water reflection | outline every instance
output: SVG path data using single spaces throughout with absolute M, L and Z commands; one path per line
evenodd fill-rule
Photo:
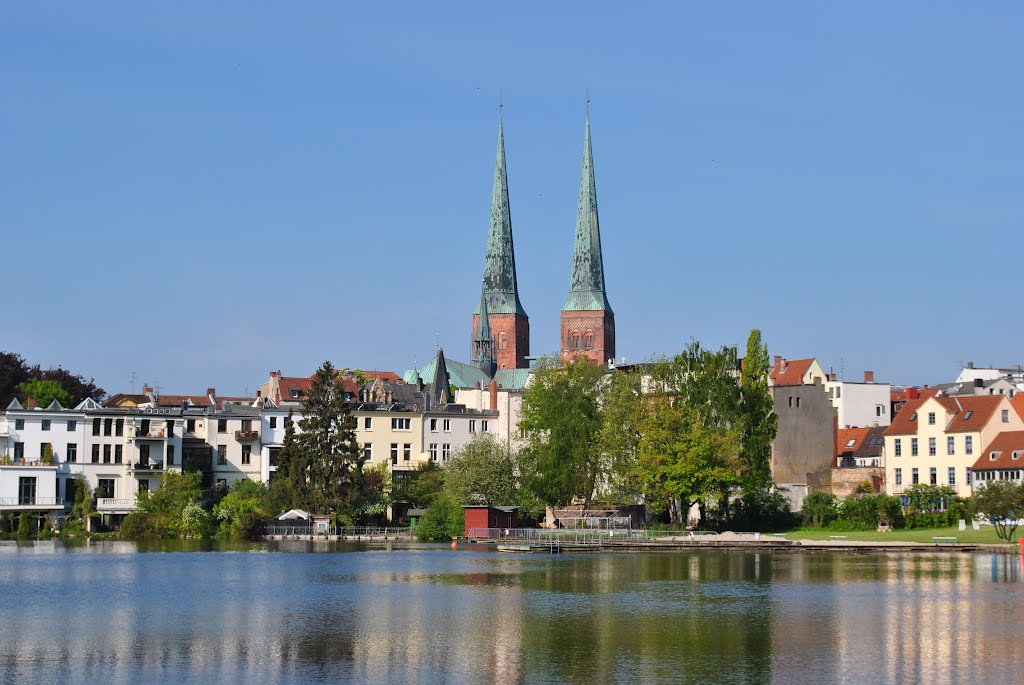
M 30 544 L 0 543 L 0 620 L 7 629 L 0 645 L 0 682 L 195 682 L 588 683 L 677 682 L 761 683 L 874 682 L 1014 682 L 1019 658 L 1021 561 L 1014 555 L 646 554 L 624 555 L 512 555 L 421 546 L 366 547 L 299 543 L 230 547 L 231 553 L 211 553 L 209 544 L 148 545 L 140 555 L 132 544 L 107 542 L 74 547 L 54 542 Z

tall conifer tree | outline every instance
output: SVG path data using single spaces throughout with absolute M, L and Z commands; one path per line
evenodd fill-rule
M 749 334 L 741 377 L 741 401 L 740 405 L 743 422 L 741 453 L 744 471 L 743 476 L 744 488 L 751 492 L 763 490 L 771 483 L 770 461 L 771 457 L 771 447 L 777 432 L 778 418 L 774 411 L 773 400 L 768 388 L 769 359 L 766 345 L 762 341 L 760 329 L 753 329 Z

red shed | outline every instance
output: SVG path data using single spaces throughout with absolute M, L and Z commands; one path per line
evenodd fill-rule
M 465 517 L 465 535 L 469 538 L 471 528 L 518 528 L 517 507 L 503 507 L 483 505 L 464 505 Z

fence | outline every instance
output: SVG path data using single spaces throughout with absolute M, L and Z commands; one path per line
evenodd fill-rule
M 573 540 L 597 540 L 596 544 L 606 541 L 622 540 L 627 541 L 655 541 L 660 539 L 666 541 L 711 541 L 721 537 L 720 533 L 711 531 L 669 530 L 656 530 L 578 529 L 567 528 L 557 529 L 486 528 L 472 528 L 469 532 L 469 539 L 520 542 L 536 542 L 545 544 L 552 541 L 557 541 L 563 544 L 575 544 Z M 787 540 L 784 533 L 737 532 L 732 534 L 741 539 L 760 540 Z
M 311 525 L 298 525 L 266 524 L 263 528 L 263 534 L 270 536 L 310 536 L 394 538 L 402 537 L 410 538 L 412 534 L 411 529 L 402 527 L 347 526 L 340 526 L 330 525 L 324 528 L 315 527 Z

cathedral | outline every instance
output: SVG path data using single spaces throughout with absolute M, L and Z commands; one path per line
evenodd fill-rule
M 488 237 L 480 301 L 473 314 L 472 363 L 489 378 L 504 369 L 529 368 L 530 356 L 529 318 L 519 298 L 509 200 L 502 121 L 499 115 L 498 142 Z M 560 357 L 564 362 L 582 354 L 600 365 L 615 358 L 615 328 L 614 315 L 606 295 L 597 206 L 596 188 L 588 110 L 586 124 L 582 171 L 569 292 L 561 313 L 560 340 Z

